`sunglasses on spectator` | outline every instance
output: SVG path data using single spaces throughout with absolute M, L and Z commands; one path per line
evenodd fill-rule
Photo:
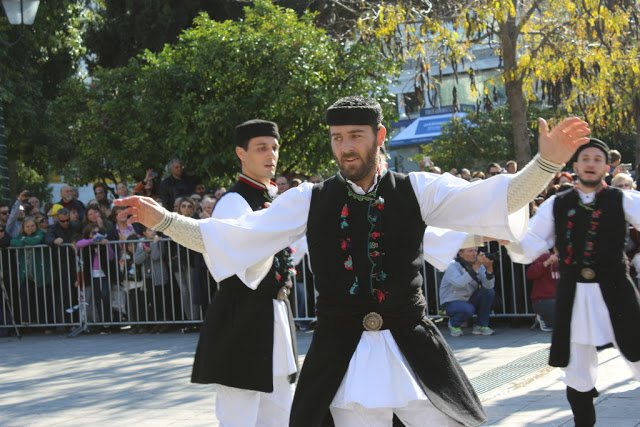
M 38 222 L 43 223 L 44 223 L 48 222 L 46 218 L 42 218 L 38 220 Z M 65 220 L 67 221 L 59 221 L 62 222 L 67 222 L 70 220 Z
M 9 214 L 9 210 L 2 210 L 1 212 L 0 210 L 0 214 L 6 215 Z
M 199 202 L 203 199 L 199 198 L 192 198 L 192 200 L 196 202 Z
M 184 208 L 193 208 L 193 205 L 189 204 L 182 204 L 181 207 Z
M 104 193 L 104 190 L 97 190 L 93 193 L 97 194 L 101 194 Z
M 61 219 L 57 222 L 64 223 L 70 222 L 70 219 L 63 220 Z
M 501 172 L 489 172 L 486 174 L 490 176 L 494 176 L 500 174 L 501 174 Z

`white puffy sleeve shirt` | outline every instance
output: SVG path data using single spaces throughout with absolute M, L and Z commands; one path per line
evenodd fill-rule
M 248 213 L 236 219 L 209 218 L 199 222 L 206 250 L 205 257 L 214 277 L 219 281 L 236 273 L 250 287 L 255 288 L 269 270 L 273 254 L 299 240 L 305 235 L 313 185 L 304 183 L 281 194 L 268 209 Z M 409 177 L 420 207 L 422 217 L 427 225 L 477 235 L 488 235 L 498 238 L 512 240 L 522 237 L 526 230 L 528 218 L 528 205 L 509 216 L 507 209 L 507 189 L 510 177 L 504 175 L 472 184 L 448 174 L 411 173 Z M 360 405 L 367 407 L 391 407 L 404 406 L 410 401 L 427 399 L 414 377 L 390 332 L 384 330 L 374 332 L 364 331 L 339 389 L 333 399 L 332 406 L 345 407 Z M 447 248 L 433 254 L 432 259 L 451 259 L 464 240 L 464 235 L 457 233 L 455 239 L 453 233 Z M 449 232 L 433 229 L 425 235 L 425 242 L 429 248 L 438 247 L 435 243 Z M 378 372 L 375 386 L 366 382 L 370 372 Z M 393 393 L 371 393 L 372 387 L 383 390 L 393 390 Z M 355 193 L 364 194 L 364 190 L 350 182 Z
M 254 289 L 270 268 L 272 255 L 305 236 L 313 185 L 309 183 L 303 183 L 279 196 L 268 209 L 248 213 L 236 219 L 207 218 L 199 222 L 206 250 L 205 259 L 215 279 L 219 281 L 244 271 L 242 280 Z M 483 181 L 471 183 L 448 174 L 438 175 L 427 173 L 409 173 L 410 181 L 419 203 L 422 217 L 427 225 L 478 235 L 491 236 L 498 239 L 519 240 L 526 232 L 528 220 L 528 205 L 510 215 L 507 211 L 507 188 L 511 176 L 502 175 Z M 353 190 L 364 195 L 364 190 L 351 183 Z

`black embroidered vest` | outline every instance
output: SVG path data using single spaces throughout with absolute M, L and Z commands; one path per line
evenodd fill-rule
M 292 279 L 288 268 L 291 268 L 290 249 L 287 248 L 277 253 L 274 257 L 274 261 L 270 271 L 255 291 L 261 294 L 268 295 L 275 299 L 278 291 L 283 286 L 292 287 Z M 265 190 L 253 186 L 243 181 L 237 180 L 230 188 L 227 193 L 237 193 L 245 199 L 253 211 L 264 209 L 264 203 L 272 201 Z M 246 286 L 237 276 L 233 276 L 220 282 L 220 287 L 239 286 L 242 291 L 246 291 Z
M 622 191 L 612 187 L 606 187 L 597 194 L 594 202 L 588 206 L 583 205 L 576 190 L 568 190 L 559 194 L 555 199 L 553 208 L 555 221 L 556 243 L 560 259 L 559 268 L 561 272 L 587 266 L 600 273 L 592 280 L 597 281 L 599 276 L 606 271 L 625 273 L 626 265 L 624 259 L 625 238 L 628 231 L 622 203 Z
M 424 315 L 425 303 L 421 288 L 423 282 L 421 271 L 423 265 L 422 244 L 425 227 L 417 200 L 408 176 L 389 171 L 381 179 L 374 201 L 358 200 L 348 193 L 347 185 L 338 175 L 314 186 L 307 225 L 307 236 L 312 269 L 319 294 L 316 307 L 317 315 L 331 317 L 349 315 L 357 317 L 372 311 L 380 313 L 386 321 L 382 328 L 392 327 L 393 318 L 419 318 Z M 371 216 L 377 216 L 380 223 L 373 226 Z M 380 197 L 384 206 L 380 207 Z M 352 262 L 347 263 L 350 255 Z
M 290 252 L 286 249 L 276 255 L 271 269 L 255 291 L 246 286 L 236 275 L 220 282 L 220 287 L 208 309 L 201 329 L 192 372 L 192 383 L 215 383 L 231 387 L 268 393 L 273 392 L 273 363 L 274 315 L 273 300 L 282 286 L 291 286 L 292 280 L 288 271 Z M 264 189 L 242 181 L 242 176 L 228 191 L 237 193 L 245 199 L 253 211 L 264 208 L 264 203 L 272 201 Z M 297 350 L 295 330 L 288 300 L 284 300 L 287 309 L 294 356 L 297 362 Z M 288 377 L 290 383 L 296 382 L 297 372 Z

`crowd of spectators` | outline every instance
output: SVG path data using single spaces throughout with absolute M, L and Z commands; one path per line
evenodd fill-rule
M 145 178 L 130 187 L 124 181 L 114 185 L 99 181 L 93 185 L 94 199 L 82 201 L 78 199 L 78 191 L 69 185 L 61 186 L 59 201 L 42 204 L 29 190 L 23 190 L 13 204 L 0 203 L 0 248 L 10 248 L 1 252 L 2 274 L 10 295 L 15 321 L 30 324 L 44 324 L 77 322 L 78 306 L 76 286 L 84 284 L 84 298 L 87 303 L 87 320 L 100 323 L 131 323 L 133 332 L 146 330 L 140 323 L 150 324 L 154 333 L 167 329 L 167 323 L 200 321 L 215 289 L 215 284 L 208 274 L 203 257 L 136 223 L 129 225 L 117 215 L 122 208 L 113 206 L 113 199 L 133 194 L 151 197 L 170 210 L 198 219 L 210 217 L 217 201 L 227 192 L 224 187 L 209 191 L 198 177 L 186 173 L 183 162 L 176 158 L 168 163 L 168 175 L 164 180 L 152 169 L 145 170 Z M 553 272 L 554 258 L 551 252 L 529 267 L 527 275 L 534 285 L 530 296 L 542 329 L 551 330 L 554 321 L 551 317 L 553 302 L 551 286 L 557 278 Z M 307 261 L 297 269 L 306 268 L 306 290 L 300 280 L 292 297 L 297 317 L 313 318 L 313 279 Z M 491 162 L 484 171 L 472 171 L 466 168 L 449 170 L 450 174 L 471 182 L 507 173 L 516 173 L 519 165 L 514 161 L 508 161 L 503 168 L 498 162 Z M 635 190 L 637 185 L 631 174 L 629 165 L 622 163 L 619 153 L 613 150 L 608 183 L 627 191 Z M 573 186 L 574 176 L 568 171 L 557 176 L 531 205 L 531 215 L 535 214 L 536 207 L 550 196 Z M 627 251 L 633 273 L 640 279 L 640 232 L 630 227 Z M 275 180 L 279 194 L 302 183 L 306 177 L 282 175 Z M 419 169 L 441 174 L 441 170 L 429 158 L 424 158 Z M 3 329 L 1 325 L 10 323 L 7 312 L 0 308 L 0 334 Z M 486 327 L 485 334 L 489 331 L 484 308 L 479 328 Z M 323 179 L 318 175 L 311 175 L 307 182 L 318 183 Z M 456 318 L 451 325 L 456 333 L 461 321 Z M 301 321 L 300 325 L 305 328 L 309 322 Z M 471 266 L 478 263 L 467 261 Z
M 196 177 L 185 173 L 182 161 L 173 158 L 168 164 L 169 176 L 160 182 L 159 174 L 148 168 L 143 179 L 131 188 L 125 181 L 114 184 L 98 182 L 93 185 L 94 199 L 80 201 L 77 189 L 65 184 L 61 187 L 59 201 L 43 204 L 27 190 L 22 191 L 13 204 L 0 203 L 0 239 L 2 275 L 10 310 L 0 306 L 0 334 L 5 333 L 12 322 L 37 325 L 49 325 L 79 321 L 78 289 L 84 289 L 87 321 L 101 323 L 132 323 L 131 332 L 144 331 L 139 322 L 166 322 L 150 326 L 158 333 L 166 329 L 168 323 L 199 320 L 215 288 L 206 275 L 194 275 L 194 254 L 169 239 L 137 223 L 129 224 L 117 214 L 124 208 L 113 205 L 113 198 L 120 198 L 135 194 L 151 197 L 181 214 L 199 218 L 210 217 L 217 200 L 227 191 L 223 188 L 210 190 Z

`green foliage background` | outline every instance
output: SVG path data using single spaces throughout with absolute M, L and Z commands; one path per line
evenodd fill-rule
M 278 172 L 313 172 L 333 169 L 324 116 L 326 108 L 339 97 L 355 94 L 370 96 L 386 101 L 387 87 L 400 65 L 399 61 L 384 58 L 376 41 L 348 46 L 332 40 L 313 24 L 313 14 L 298 17 L 294 11 L 276 6 L 267 1 L 258 1 L 245 10 L 245 19 L 238 21 L 215 22 L 205 14 L 198 15 L 193 27 L 183 33 L 175 45 L 168 45 L 159 53 L 147 52 L 129 62 L 125 67 L 111 69 L 97 68 L 88 87 L 82 79 L 70 79 L 65 84 L 64 94 L 55 101 L 50 111 L 55 118 L 51 123 L 50 133 L 60 148 L 57 163 L 69 180 L 79 184 L 107 178 L 140 179 L 147 167 L 161 168 L 172 157 L 180 157 L 192 173 L 196 173 L 209 183 L 230 181 L 238 172 L 233 133 L 235 125 L 254 117 L 277 121 L 281 134 L 281 155 Z M 394 119 L 395 105 L 391 101 L 383 102 L 387 118 Z
M 52 168 L 52 158 L 57 148 L 46 130 L 50 117 L 48 113 L 50 105 L 60 92 L 60 83 L 75 73 L 79 58 L 85 53 L 82 42 L 83 28 L 90 14 L 84 7 L 84 0 L 49 0 L 40 4 L 34 25 L 22 27 L 10 25 L 3 13 L 0 19 L 0 36 L 6 41 L 16 43 L 11 46 L 0 45 L 0 95 L 2 99 L 5 138 L 8 152 L 10 186 L 14 197 L 23 189 L 28 188 L 42 198 L 49 198 L 47 186 Z

